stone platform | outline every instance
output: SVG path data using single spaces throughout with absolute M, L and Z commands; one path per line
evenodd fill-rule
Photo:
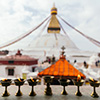
M 80 96 L 82 97 L 75 96 L 75 94 L 77 87 L 72 85 L 66 86 L 66 90 L 68 94 L 69 95 L 61 95 L 61 90 L 62 92 L 63 87 L 59 85 L 51 85 L 53 95 L 52 96 L 48 96 L 44 95 L 44 90 L 46 86 L 44 85 L 39 85 L 35 86 L 35 87 L 34 89 L 37 95 L 33 97 L 30 97 L 29 94 L 30 90 L 31 92 L 31 87 L 28 85 L 23 85 L 21 88 L 21 90 L 23 94 L 23 96 L 17 97 L 16 98 L 15 94 L 17 91 L 18 87 L 14 85 L 12 85 L 8 87 L 8 91 L 10 94 L 10 96 L 6 97 L 2 97 L 2 95 L 4 91 L 4 87 L 0 86 L 0 100 L 100 100 L 100 97 L 98 98 L 93 98 L 89 95 L 92 93 L 93 89 L 90 85 L 85 85 L 81 87 L 80 86 L 80 90 L 83 95 L 84 96 Z M 99 96 L 100 96 L 100 91 L 100 87 L 98 88 L 96 88 L 96 90 Z

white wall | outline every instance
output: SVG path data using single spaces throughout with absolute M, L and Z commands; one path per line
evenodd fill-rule
M 25 73 L 29 71 L 30 72 L 26 74 L 29 74 L 31 71 L 32 73 L 32 67 L 36 66 L 38 65 L 25 66 L 27 65 L 0 65 L 0 72 L 1 70 L 0 75 L 0 79 L 5 78 L 12 78 L 13 79 L 18 78 L 22 78 L 22 73 Z M 14 76 L 8 76 L 8 69 L 5 67 L 15 67 L 14 70 Z

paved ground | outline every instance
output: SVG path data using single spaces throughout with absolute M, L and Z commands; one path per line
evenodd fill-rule
M 13 85 L 12 85 L 8 87 L 8 92 L 9 90 L 10 96 L 8 97 L 2 97 L 2 93 L 4 92 L 4 87 L 0 86 L 0 100 L 34 100 L 32 99 L 37 100 L 100 100 L 100 96 L 99 98 L 93 98 L 89 95 L 91 94 L 93 89 L 92 87 L 88 85 L 89 86 L 83 86 L 79 89 L 82 91 L 80 92 L 84 95 L 80 97 L 76 96 L 75 95 L 76 90 L 76 86 L 67 86 L 66 88 L 67 93 L 68 91 L 68 95 L 61 95 L 61 92 L 63 87 L 61 86 L 53 85 L 51 86 L 53 94 L 52 96 L 48 96 L 44 95 L 44 93 L 45 85 L 38 85 L 34 87 L 36 88 L 34 88 L 37 95 L 33 97 L 28 96 L 31 89 L 32 88 L 28 85 L 23 85 L 21 88 L 21 90 L 23 94 L 23 96 L 17 97 L 16 98 L 15 94 L 17 90 L 17 86 Z M 96 88 L 96 90 L 99 96 L 100 94 L 100 87 L 98 88 Z

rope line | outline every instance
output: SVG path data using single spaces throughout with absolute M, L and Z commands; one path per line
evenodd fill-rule
M 100 42 L 84 34 L 80 31 L 67 22 L 61 17 L 58 15 L 58 17 L 70 27 L 76 31 L 89 40 L 94 44 L 98 46 L 99 48 L 100 46 Z
M 23 34 L 22 35 L 22 36 L 16 39 L 13 40 L 15 41 L 11 41 L 11 42 L 6 44 L 2 46 L 0 46 L 0 49 L 6 47 L 15 43 L 21 40 L 32 33 L 34 31 L 40 27 L 44 22 L 48 20 L 50 16 L 49 16 L 44 20 L 37 26 L 27 33 Z
M 59 23 L 61 28 L 65 35 L 69 38 L 69 37 L 64 29 L 61 24 L 62 23 Z
M 44 27 L 41 29 L 41 31 L 37 34 L 37 36 L 34 36 L 32 40 L 35 38 L 36 39 L 38 37 L 41 36 L 46 27 L 48 23 L 50 21 L 50 19 L 47 20 L 46 24 L 44 25 Z M 31 42 L 30 43 L 28 46 L 30 46 Z M 49 17 L 50 18 L 50 17 Z

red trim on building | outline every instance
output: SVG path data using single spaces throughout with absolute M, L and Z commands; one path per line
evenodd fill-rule
M 38 64 L 38 60 L 30 61 L 13 61 L 15 60 L 11 61 L 12 60 L 8 61 L 0 61 L 0 65 L 31 65 Z

